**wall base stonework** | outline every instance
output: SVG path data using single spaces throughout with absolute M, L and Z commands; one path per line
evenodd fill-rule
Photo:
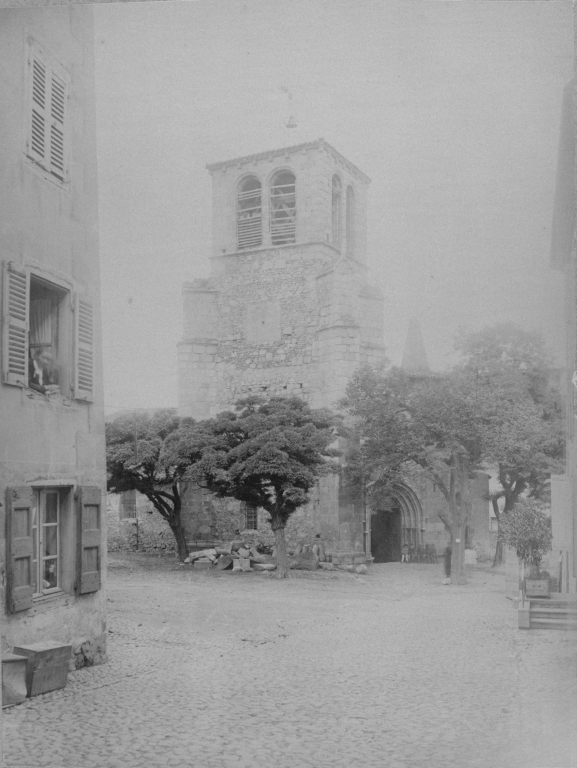
M 69 667 L 69 671 L 73 671 L 85 667 L 93 666 L 105 663 L 108 661 L 106 650 L 106 633 L 93 637 L 72 647 L 72 654 Z

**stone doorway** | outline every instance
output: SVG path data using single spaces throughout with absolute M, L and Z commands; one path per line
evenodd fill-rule
M 374 562 L 397 562 L 401 560 L 402 535 L 401 511 L 398 507 L 386 510 L 379 510 L 372 516 L 371 525 L 371 554 L 374 558 Z

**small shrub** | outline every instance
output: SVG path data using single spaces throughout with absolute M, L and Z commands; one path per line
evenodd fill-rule
M 536 579 L 540 574 L 540 565 L 543 557 L 551 548 L 552 533 L 551 528 L 551 520 L 541 503 L 533 499 L 524 498 L 519 500 L 513 508 L 507 514 L 502 516 L 500 523 L 500 529 L 504 542 L 515 550 L 517 555 L 529 568 L 531 577 Z

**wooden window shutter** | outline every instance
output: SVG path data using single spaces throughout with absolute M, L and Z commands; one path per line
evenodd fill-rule
M 84 594 L 94 592 L 101 588 L 101 555 L 102 521 L 101 489 L 97 487 L 80 487 L 77 498 L 78 502 L 77 509 L 78 537 L 77 573 L 76 590 L 77 594 Z
M 30 50 L 29 68 L 30 86 L 29 128 L 27 146 L 28 155 L 39 163 L 46 168 L 49 154 L 49 92 L 47 87 L 50 79 L 50 72 L 39 48 L 35 46 Z
M 22 487 L 8 487 L 7 492 L 7 581 L 8 611 L 12 613 L 26 610 L 32 607 L 33 587 L 33 508 L 34 502 L 33 489 L 27 485 Z
M 29 125 L 26 149 L 28 156 L 55 177 L 64 182 L 67 176 L 66 159 L 67 110 L 69 85 L 70 79 L 68 73 L 31 37 L 29 43 Z
M 93 400 L 94 374 L 94 318 L 93 307 L 91 303 L 77 295 L 75 302 L 75 361 L 74 394 L 75 399 Z
M 65 154 L 65 113 L 67 101 L 67 83 L 54 72 L 51 73 L 50 94 L 50 151 L 49 160 L 51 173 L 63 181 L 66 177 Z
M 3 368 L 3 383 L 26 387 L 28 382 L 29 306 L 29 276 L 25 268 L 11 263 L 5 263 L 3 270 L 3 338 L 2 350 Z

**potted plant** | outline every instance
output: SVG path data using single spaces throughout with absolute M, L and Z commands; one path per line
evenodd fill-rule
M 540 502 L 529 498 L 521 498 L 507 514 L 503 516 L 500 525 L 504 542 L 515 550 L 523 566 L 524 571 L 529 571 L 528 575 L 524 580 L 524 593 L 530 597 L 543 597 L 549 595 L 549 574 L 542 571 L 540 567 L 543 557 L 551 548 L 551 519 Z

